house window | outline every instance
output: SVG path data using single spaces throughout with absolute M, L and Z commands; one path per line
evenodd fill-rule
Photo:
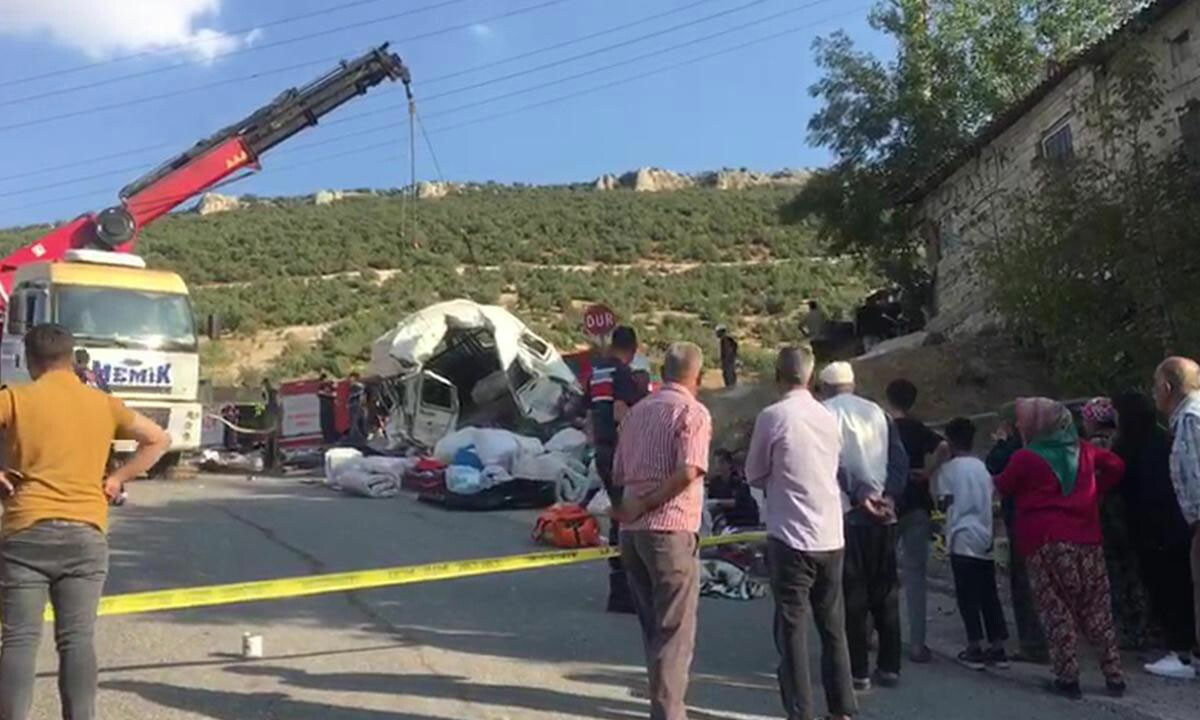
M 1169 43 L 1170 55 L 1172 67 L 1178 67 L 1192 58 L 1193 52 L 1190 35 L 1190 30 L 1186 30 L 1171 39 Z
M 1060 162 L 1065 161 L 1074 157 L 1073 138 L 1070 122 L 1064 121 L 1053 128 L 1043 136 L 1041 146 L 1043 158 L 1051 161 Z
M 1200 101 L 1191 100 L 1180 114 L 1178 119 L 1183 149 L 1187 157 L 1193 162 L 1200 162 Z

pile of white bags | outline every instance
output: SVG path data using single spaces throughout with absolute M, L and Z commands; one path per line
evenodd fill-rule
M 544 445 L 535 438 L 518 435 L 507 430 L 466 427 L 446 436 L 434 447 L 434 456 L 447 464 L 447 491 L 459 494 L 474 494 L 516 478 L 557 483 L 559 501 L 578 502 L 586 493 L 590 482 L 587 469 L 582 460 L 587 450 L 587 439 L 584 433 L 572 428 L 561 430 Z M 454 464 L 456 456 L 463 449 L 473 450 L 483 468 Z
M 363 457 L 360 451 L 349 448 L 333 448 L 326 452 L 325 461 L 326 482 L 331 486 L 347 493 L 365 497 L 376 498 L 393 497 L 399 493 L 404 474 L 415 465 L 416 459 L 385 456 Z

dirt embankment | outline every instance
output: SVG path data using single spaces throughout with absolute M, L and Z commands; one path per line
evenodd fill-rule
M 1043 365 L 1036 359 L 997 338 L 982 338 L 964 342 L 899 349 L 877 356 L 853 360 L 860 394 L 882 403 L 887 385 L 896 378 L 907 378 L 919 388 L 920 396 L 914 414 L 928 422 L 944 421 L 960 415 L 968 416 L 992 412 L 1017 397 L 1035 395 L 1055 396 L 1056 390 Z M 701 397 L 712 413 L 714 428 L 714 448 L 740 449 L 746 445 L 757 413 L 777 398 L 777 392 L 771 384 L 754 378 L 735 388 L 723 390 L 707 382 Z M 980 425 L 980 443 L 992 425 L 984 420 Z

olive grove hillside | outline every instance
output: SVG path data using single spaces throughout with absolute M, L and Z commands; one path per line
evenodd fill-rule
M 745 340 L 748 363 L 757 362 L 755 350 L 798 339 L 797 326 L 805 300 L 817 297 L 836 312 L 848 312 L 876 282 L 854 259 L 829 257 L 807 226 L 782 222 L 780 209 L 794 196 L 794 188 L 765 186 L 723 190 L 711 186 L 653 192 L 589 187 L 519 187 L 487 185 L 415 202 L 389 193 L 353 193 L 319 204 L 309 199 L 241 199 L 232 210 L 210 214 L 178 213 L 145 230 L 138 250 L 152 266 L 178 270 L 192 286 L 197 317 L 217 313 L 230 340 L 297 327 L 321 329 L 297 333 L 269 367 L 247 367 L 219 341 L 206 347 L 207 369 L 228 376 L 247 371 L 294 375 L 322 369 L 341 373 L 366 361 L 369 343 L 406 313 L 439 300 L 462 297 L 509 306 L 547 338 L 566 348 L 581 342 L 580 317 L 586 304 L 603 301 L 640 327 L 651 345 L 685 337 L 713 348 L 713 327 L 723 323 Z M 40 228 L 0 231 L 0 244 L 11 246 L 34 239 Z

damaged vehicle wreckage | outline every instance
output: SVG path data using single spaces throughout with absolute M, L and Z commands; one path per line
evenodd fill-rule
M 388 497 L 403 489 L 417 492 L 421 499 L 451 508 L 484 510 L 508 507 L 541 507 L 558 502 L 580 502 L 590 488 L 587 436 L 577 428 L 586 410 L 581 384 L 557 350 L 506 309 L 459 299 L 432 305 L 402 319 L 393 329 L 373 342 L 367 374 L 375 388 L 382 435 L 370 447 L 333 449 L 326 456 L 327 481 L 345 491 L 373 497 Z M 362 457 L 381 450 L 386 456 Z

